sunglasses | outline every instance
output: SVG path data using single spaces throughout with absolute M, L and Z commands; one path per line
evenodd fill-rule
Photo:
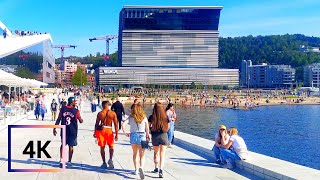
M 219 129 L 224 131 L 226 129 Z

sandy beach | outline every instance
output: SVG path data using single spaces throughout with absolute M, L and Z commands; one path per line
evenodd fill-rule
M 133 103 L 134 99 L 138 99 L 138 102 L 145 105 L 151 105 L 158 101 L 163 104 L 167 104 L 170 102 L 176 105 L 187 106 L 199 106 L 210 107 L 231 108 L 245 110 L 256 107 L 261 106 L 289 105 L 320 105 L 320 97 L 302 97 L 304 98 L 298 97 L 289 96 L 273 97 L 263 97 L 259 98 L 254 96 L 249 97 L 237 95 L 228 97 L 219 97 L 197 98 L 193 97 L 192 99 L 190 95 L 170 95 L 170 98 L 152 97 L 146 97 L 148 98 L 134 96 L 128 97 L 118 97 L 124 105 L 130 105 Z M 113 103 L 117 100 L 114 98 L 107 97 L 102 100 L 111 100 Z M 236 103 L 236 106 L 233 104 Z

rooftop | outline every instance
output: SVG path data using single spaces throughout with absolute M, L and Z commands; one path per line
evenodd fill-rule
M 224 8 L 221 6 L 149 6 L 137 5 L 133 5 L 135 6 L 129 5 L 131 6 L 124 6 L 123 8 L 149 8 L 147 9 L 154 8 L 181 8 L 181 9 L 185 8 L 189 8 L 204 9 L 220 9 L 220 10 Z

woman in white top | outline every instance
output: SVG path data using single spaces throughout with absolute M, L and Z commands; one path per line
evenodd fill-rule
M 143 109 L 141 105 L 137 104 L 135 105 L 134 105 L 131 111 L 131 114 L 129 118 L 123 122 L 122 127 L 122 129 L 124 133 L 127 137 L 130 137 L 130 142 L 132 147 L 133 153 L 133 161 L 135 170 L 135 174 L 139 174 L 141 179 L 144 179 L 145 176 L 143 170 L 145 156 L 144 155 L 144 151 L 146 151 L 142 148 L 141 143 L 143 141 L 150 140 L 149 133 L 149 129 L 148 120 Z M 137 155 L 139 149 L 139 153 L 140 161 L 139 159 L 140 165 L 139 170 L 138 172 L 137 165 Z M 125 127 L 126 123 L 130 125 L 130 134 L 126 133 Z
M 225 141 L 225 139 L 226 138 L 222 138 L 222 144 L 226 144 L 224 146 L 225 149 L 221 149 L 220 151 L 221 151 L 222 160 L 224 160 L 228 163 L 224 166 L 227 168 L 232 169 L 233 167 L 233 160 L 243 160 L 247 159 L 248 155 L 247 147 L 245 142 L 242 137 L 241 138 L 238 134 L 238 130 L 236 128 L 232 127 L 231 127 L 228 132 L 230 136 L 230 138 L 228 142 Z M 227 135 L 225 132 L 221 135 L 224 137 Z M 229 149 L 232 145 L 232 149 L 229 150 Z
M 176 114 L 174 109 L 174 105 L 171 103 L 169 103 L 166 108 L 166 111 L 167 117 L 170 123 L 170 128 L 167 133 L 168 133 L 168 137 L 169 145 L 168 147 L 171 147 L 172 142 L 173 144 L 174 132 L 174 125 L 177 118 L 176 119 Z

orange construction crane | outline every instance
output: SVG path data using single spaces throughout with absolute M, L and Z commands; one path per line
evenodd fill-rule
M 88 40 L 91 42 L 95 40 L 105 40 L 106 42 L 106 56 L 104 58 L 106 61 L 105 66 L 110 66 L 109 57 L 109 44 L 110 40 L 112 40 L 118 38 L 118 35 L 106 35 L 108 36 L 100 37 L 95 37 Z
M 72 45 L 55 45 L 51 47 L 54 48 L 60 48 L 61 52 L 61 61 L 60 70 L 64 70 L 65 63 L 64 56 L 64 49 L 67 48 L 74 48 L 74 49 L 78 46 Z

